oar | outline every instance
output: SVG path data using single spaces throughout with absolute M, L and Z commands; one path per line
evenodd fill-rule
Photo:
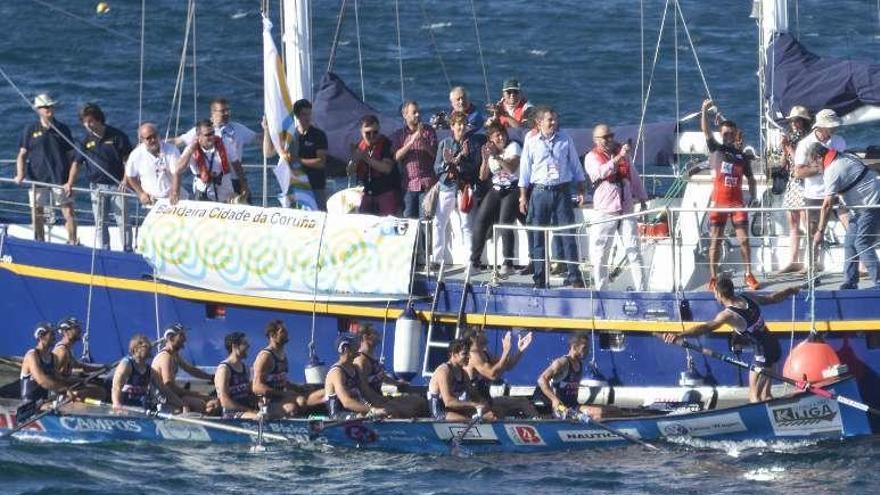
M 567 409 L 567 416 L 571 417 L 588 426 L 596 426 L 606 431 L 627 441 L 641 446 L 656 452 L 664 452 L 666 451 L 655 445 L 640 439 L 634 436 L 596 420 L 594 420 L 588 413 L 578 413 L 571 409 Z
M 130 413 L 148 416 L 154 416 L 167 421 L 174 421 L 237 434 L 252 437 L 256 437 L 261 434 L 257 431 L 246 428 L 238 427 L 220 422 L 187 417 L 155 411 L 146 411 L 142 408 L 124 405 L 117 406 L 117 408 Z M 286 436 L 263 432 L 261 438 L 284 442 L 288 442 L 292 440 Z M 90 405 L 114 408 L 112 404 L 89 398 L 83 400 L 83 402 Z
M 458 435 L 454 435 L 450 443 L 450 454 L 457 457 L 462 456 L 463 452 L 461 448 L 461 444 L 468 433 L 472 429 L 482 420 L 483 412 L 482 408 L 478 407 L 473 417 L 464 430 Z
M 711 349 L 704 347 L 683 340 L 676 344 L 686 349 L 689 349 L 747 370 L 762 374 L 770 378 L 790 384 L 803 391 L 805 391 L 826 399 L 833 400 L 848 406 L 874 415 L 880 417 L 880 410 L 861 402 L 856 401 L 845 396 L 840 395 L 835 392 L 816 386 L 807 381 L 791 379 L 768 369 L 759 367 L 742 361 L 730 356 L 719 353 Z
M 325 431 L 329 429 L 368 422 L 374 423 L 383 421 L 384 417 L 368 414 L 368 415 L 361 417 L 343 419 L 339 420 L 327 421 L 317 419 L 309 422 L 309 439 L 314 440 L 320 436 Z

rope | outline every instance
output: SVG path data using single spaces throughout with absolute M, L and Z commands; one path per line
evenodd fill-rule
M 484 59 L 484 55 L 481 43 L 481 37 L 479 31 L 476 10 L 474 0 L 470 1 L 477 45 L 481 67 L 486 97 L 486 103 L 492 102 L 489 89 L 488 76 L 486 66 Z
M 432 46 L 432 47 L 437 58 L 442 72 L 447 84 L 447 87 L 451 89 L 452 87 L 451 81 L 443 59 L 441 55 L 432 29 L 431 30 L 432 23 L 425 7 L 425 1 L 421 0 L 420 7 L 427 26 L 427 29 Z
M 664 8 L 659 31 L 652 62 L 651 70 L 646 92 L 643 101 L 642 109 L 640 117 L 636 144 L 634 148 L 634 153 L 638 153 L 642 142 L 642 138 L 644 130 L 644 122 L 646 114 L 647 103 L 650 97 L 653 84 L 654 75 L 659 57 L 660 45 L 663 36 L 668 9 L 670 0 L 666 0 Z M 645 176 L 645 164 L 643 160 L 642 176 Z
M 354 0 L 354 7 L 356 31 L 358 60 L 359 71 L 361 91 L 361 99 L 364 103 L 366 101 L 365 92 L 363 62 L 360 30 L 359 17 L 359 7 L 358 0 Z
M 674 47 L 673 51 L 674 55 L 674 88 L 675 110 L 675 119 L 677 127 L 680 120 L 680 88 L 679 77 L 680 73 L 679 64 L 679 36 L 678 17 L 674 17 L 674 32 L 673 43 Z M 680 169 L 682 155 L 678 153 L 675 153 L 676 161 L 675 166 Z M 643 160 L 646 153 L 642 153 Z M 676 0 L 676 5 L 678 5 L 678 0 Z
M 113 176 L 92 158 L 83 152 L 75 142 L 59 130 L 51 119 L 48 123 L 48 127 L 52 129 L 59 137 L 75 150 L 78 155 L 82 157 L 98 170 L 113 181 L 117 186 L 121 182 Z M 35 113 L 39 115 L 38 111 L 32 106 L 31 102 L 27 97 L 8 75 L 0 65 L 0 74 L 12 88 L 16 91 L 27 107 Z
M 386 304 L 384 315 L 382 331 L 382 337 L 381 342 L 380 355 L 379 360 L 380 364 L 384 364 L 385 360 L 386 334 L 386 330 L 388 318 L 389 309 L 390 309 L 391 300 L 389 299 Z
M 405 101 L 405 88 L 403 64 L 400 22 L 399 9 L 399 0 L 395 0 L 395 6 L 396 28 L 398 48 L 398 56 L 400 80 L 401 103 Z
M 337 22 L 328 60 L 327 73 L 331 72 L 335 62 L 341 28 L 345 13 L 346 0 L 341 0 L 340 8 L 337 17 Z
M 142 0 L 141 11 L 142 9 L 141 26 L 140 51 L 139 84 L 138 122 L 138 128 L 142 123 L 143 97 L 144 75 L 145 43 L 146 4 L 146 0 Z
M 190 0 L 185 28 L 185 36 L 183 46 L 181 51 L 180 60 L 178 68 L 178 72 L 172 97 L 171 106 L 166 127 L 165 140 L 169 138 L 171 131 L 172 120 L 174 119 L 175 111 L 175 105 L 177 109 L 177 122 L 175 125 L 175 131 L 179 126 L 180 104 L 183 80 L 185 69 L 185 65 L 186 55 L 188 48 L 190 28 L 192 20 L 192 0 Z
M 675 4 L 677 12 L 682 23 L 683 28 L 690 46 L 693 56 L 699 72 L 699 74 L 708 98 L 714 100 L 710 90 L 694 44 L 692 39 L 685 19 L 678 0 L 675 0 Z
M 645 27 L 644 4 L 644 0 L 640 0 L 640 72 L 642 112 L 644 113 L 647 103 L 645 99 Z M 646 166 L 645 161 L 645 153 L 642 153 L 641 158 L 643 174 Z M 641 133 L 643 129 L 639 129 L 639 133 Z
M 794 345 L 795 331 L 796 304 L 796 297 L 792 294 L 791 311 L 791 329 L 790 336 L 789 355 Z
M 91 315 L 93 298 L 96 258 L 99 230 L 99 221 L 103 223 L 104 215 L 104 202 L 100 191 L 98 194 L 98 217 L 95 222 L 94 229 L 93 242 L 90 267 L 89 285 L 87 295 L 87 309 L 84 333 L 83 334 L 83 356 L 89 355 L 89 342 Z
M 317 252 L 316 255 L 316 260 L 313 293 L 313 308 L 311 322 L 311 332 L 310 341 L 308 345 L 310 355 L 310 359 L 316 357 L 315 346 L 315 338 L 316 318 L 318 283 L 318 278 L 320 270 L 321 260 L 321 251 L 323 244 L 323 239 L 326 226 L 326 219 L 322 223 Z
M 154 291 L 154 308 L 155 318 L 156 338 L 157 342 L 161 337 L 160 321 L 159 312 L 158 289 L 158 273 L 157 268 L 154 267 L 153 273 Z
M 196 12 L 196 1 L 192 0 L 192 65 L 193 113 L 193 124 L 198 122 L 197 97 L 198 97 L 197 84 L 197 53 L 196 49 L 197 39 L 197 32 L 196 28 L 197 24 L 195 12 Z

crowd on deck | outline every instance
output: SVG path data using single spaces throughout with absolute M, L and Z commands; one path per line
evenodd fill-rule
M 449 94 L 450 111 L 424 124 L 417 101 L 405 101 L 401 107 L 402 127 L 386 136 L 376 115 L 363 115 L 359 122 L 360 140 L 351 146 L 347 170 L 363 189 L 359 210 L 363 213 L 432 219 L 431 264 L 438 265 L 449 258 L 450 236 L 469 253 L 472 270 L 482 270 L 483 252 L 494 225 L 524 224 L 543 227 L 575 224 L 574 207 L 583 205 L 588 188 L 593 194 L 589 252 L 593 288 L 601 289 L 609 283 L 609 250 L 618 235 L 627 255 L 635 291 L 647 289 L 635 218 L 613 219 L 647 207 L 648 196 L 631 159 L 630 144 L 619 144 L 607 123 L 594 126 L 592 149 L 578 150 L 569 134 L 559 128 L 559 115 L 552 107 L 531 105 L 516 79 L 505 80 L 499 102 L 486 106 L 487 118 L 462 87 L 454 87 Z M 284 149 L 275 150 L 267 132 L 258 133 L 231 119 L 229 104 L 223 97 L 211 101 L 210 116 L 179 137 L 164 142 L 153 123 L 143 123 L 138 130 L 138 144 L 133 147 L 124 133 L 105 123 L 105 115 L 96 104 L 86 104 L 78 113 L 87 136 L 76 144 L 68 127 L 54 118 L 55 100 L 42 93 L 33 102 L 40 119 L 27 127 L 21 137 L 15 181 L 26 179 L 44 184 L 30 188 L 35 239 L 44 240 L 45 206 L 61 208 L 71 245 L 78 243 L 72 189 L 81 170 L 87 175 L 101 248 L 110 248 L 109 219 L 111 212 L 122 233 L 124 250 L 133 249 L 123 190 L 133 191 L 145 206 L 165 197 L 173 203 L 182 198 L 224 202 L 247 202 L 251 191 L 242 166 L 243 147 L 260 142 L 266 156 L 277 154 L 303 168 L 318 210 L 327 210 L 328 136 L 313 124 L 312 104 L 304 99 L 293 104 L 296 129 Z M 880 231 L 880 210 L 851 208 L 880 204 L 878 175 L 853 155 L 843 152 L 847 144 L 833 131 L 842 123 L 833 110 L 821 110 L 813 119 L 805 107 L 794 107 L 788 117 L 791 128 L 783 143 L 784 160 L 791 174 L 784 194 L 791 230 L 791 261 L 781 271 L 822 270 L 817 261 L 829 215 L 835 212 L 846 227 L 844 289 L 857 288 L 860 259 L 874 284 L 880 283 L 874 238 Z M 715 139 L 708 116 L 712 101 L 703 104 L 701 125 L 706 138 L 714 180 L 710 207 L 736 209 L 757 203 L 757 189 L 751 164 L 754 157 L 744 149 L 741 133 L 732 121 L 718 122 L 722 142 Z M 560 234 L 549 248 L 542 232 L 529 232 L 529 263 L 520 272 L 532 276 L 535 288 L 545 287 L 546 249 L 562 264 L 552 268 L 572 287 L 584 287 L 575 236 Z M 715 287 L 720 244 L 729 218 L 743 254 L 744 285 L 753 290 L 761 288 L 751 270 L 747 211 L 714 211 L 709 214 L 709 290 Z M 498 260 L 502 277 L 515 270 L 515 235 L 511 229 L 502 229 L 503 260 Z M 805 223 L 815 260 L 802 260 L 799 227 Z M 181 186 L 188 169 L 193 181 L 191 191 Z M 510 128 L 522 128 L 522 140 L 511 139 Z M 435 128 L 449 128 L 449 135 L 440 139 Z M 748 185 L 749 201 L 743 195 L 743 181 Z M 821 210 L 800 210 L 810 206 L 821 206 Z

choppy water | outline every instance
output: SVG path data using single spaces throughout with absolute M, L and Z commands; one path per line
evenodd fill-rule
M 129 444 L 91 445 L 0 443 L 0 493 L 153 493 L 524 493 L 766 493 L 877 493 L 880 481 L 876 468 L 880 441 L 871 440 L 813 445 L 677 446 L 673 454 L 657 456 L 632 447 L 573 455 L 512 456 L 459 459 L 338 451 L 283 450 L 254 456 L 241 447 Z M 589 126 L 601 120 L 617 124 L 637 124 L 641 105 L 639 1 L 552 0 L 475 0 L 492 99 L 497 98 L 502 79 L 515 75 L 523 82 L 531 101 L 555 104 L 565 126 Z M 57 116 L 80 134 L 74 111 L 88 100 L 100 103 L 109 122 L 134 136 L 138 115 L 140 1 L 110 0 L 111 13 L 96 17 L 93 1 L 5 0 L 0 3 L 0 66 L 28 96 L 47 90 L 62 101 Z M 427 113 L 445 108 L 448 87 L 429 34 L 433 34 L 452 83 L 466 85 L 478 103 L 486 100 L 469 0 L 403 0 L 400 9 L 406 97 L 420 100 Z M 199 0 L 197 26 L 198 79 L 195 115 L 206 116 L 208 101 L 217 94 L 231 98 L 234 118 L 257 129 L 261 111 L 261 31 L 257 0 Z M 756 28 L 748 17 L 751 1 L 680 1 L 712 93 L 728 116 L 740 122 L 752 141 L 756 140 Z M 790 24 L 813 51 L 833 56 L 875 60 L 880 52 L 880 22 L 876 0 L 800 1 Z M 185 0 L 148 0 L 143 119 L 175 124 L 171 101 L 185 21 Z M 393 1 L 359 0 L 366 101 L 390 114 L 401 100 Z M 668 120 L 676 116 L 674 24 L 670 16 L 649 105 L 649 121 Z M 14 159 L 20 129 L 32 118 L 28 107 L 4 81 L 0 86 L 0 158 Z M 684 33 L 680 31 L 678 108 L 681 115 L 697 111 L 704 94 Z M 339 1 L 314 0 L 315 68 L 317 75 L 326 69 Z M 356 90 L 360 91 L 354 18 L 350 0 L 334 69 Z M 645 0 L 645 63 L 650 67 L 664 1 Z M 876 125 L 842 131 L 850 143 L 863 146 L 880 140 Z M 179 126 L 187 129 L 194 120 L 192 80 L 187 75 Z M 257 163 L 255 148 L 246 157 Z

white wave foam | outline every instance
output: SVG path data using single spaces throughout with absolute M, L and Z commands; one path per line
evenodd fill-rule
M 539 57 L 543 57 L 547 55 L 548 51 L 546 50 L 538 50 L 534 49 L 528 51 L 529 54 L 535 56 Z
M 433 30 L 438 30 L 453 26 L 451 22 L 435 22 L 437 23 L 432 23 L 428 25 L 422 25 L 421 27 L 422 29 Z
M 751 481 L 774 481 L 780 477 L 785 471 L 784 467 L 772 466 L 769 468 L 760 468 L 749 471 L 743 474 L 744 478 Z
M 248 12 L 239 10 L 232 15 L 231 18 L 235 20 L 243 18 L 247 16 L 248 16 Z

